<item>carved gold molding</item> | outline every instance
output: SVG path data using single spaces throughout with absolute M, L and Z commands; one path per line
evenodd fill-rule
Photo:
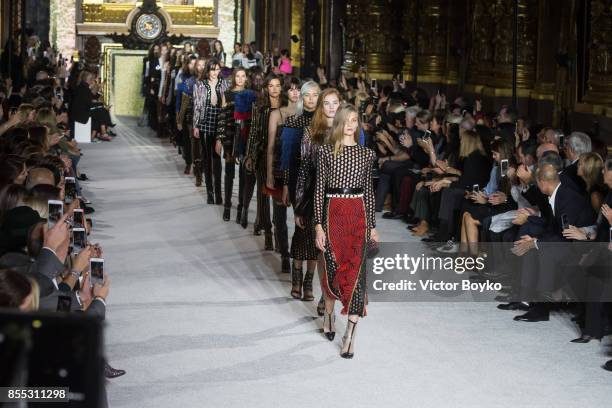
M 465 89 L 466 93 L 482 95 L 492 97 L 512 97 L 512 89 L 503 87 L 493 87 L 481 84 L 466 84 Z M 547 101 L 554 101 L 554 93 L 549 93 L 543 90 L 538 90 L 517 88 L 517 98 L 526 98 L 534 100 Z
M 125 23 L 130 13 L 136 6 L 130 3 L 84 3 L 82 7 L 84 23 Z M 170 15 L 173 25 L 186 25 L 209 26 L 214 25 L 214 17 L 215 11 L 214 7 L 202 7 L 190 5 L 163 5 L 163 9 Z

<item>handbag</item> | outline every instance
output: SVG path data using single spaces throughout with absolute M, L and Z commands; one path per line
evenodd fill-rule
M 316 178 L 316 170 L 313 168 L 311 168 L 309 177 L 306 177 L 306 181 L 304 187 L 304 191 L 300 201 L 296 204 L 295 209 L 295 213 L 301 216 L 305 217 L 309 217 L 313 216 L 314 212 L 314 201 Z

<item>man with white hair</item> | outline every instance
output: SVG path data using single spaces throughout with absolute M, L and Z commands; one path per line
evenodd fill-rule
M 577 175 L 578 167 L 578 161 L 581 155 L 592 151 L 592 145 L 590 137 L 586 134 L 582 132 L 572 132 L 567 138 L 565 142 L 564 148 L 566 156 L 570 163 L 563 171 L 563 173 L 574 181 L 581 190 L 582 194 L 586 192 L 586 185 L 583 179 Z

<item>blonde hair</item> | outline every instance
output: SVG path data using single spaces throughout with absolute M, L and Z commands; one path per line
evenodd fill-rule
M 356 107 L 361 107 L 361 104 L 369 99 L 369 95 L 366 92 L 362 91 L 358 91 L 355 95 L 355 99 L 354 103 Z
M 598 153 L 592 152 L 581 154 L 579 158 L 579 163 L 582 168 L 582 177 L 586 184 L 589 189 L 595 185 L 596 185 L 602 173 L 602 170 L 604 166 L 604 161 Z
M 31 286 L 32 298 L 31 307 L 31 311 L 36 311 L 39 309 L 40 303 L 40 289 L 38 283 L 32 278 L 27 278 L 30 280 Z
M 464 158 L 476 151 L 479 151 L 482 155 L 486 155 L 481 139 L 477 132 L 470 130 L 465 130 L 461 135 L 459 157 Z
M 47 200 L 40 197 L 26 196 L 22 201 L 22 205 L 27 206 L 31 208 L 37 212 L 41 218 L 48 218 L 49 213 L 48 212 L 48 205 Z
M 344 128 L 345 124 L 348 119 L 350 114 L 354 113 L 357 117 L 358 122 L 359 120 L 358 110 L 353 104 L 343 103 L 338 109 L 334 118 L 330 138 L 330 142 L 333 146 L 334 157 L 337 157 L 342 150 L 344 145 L 343 141 L 344 139 Z M 354 135 L 354 139 L 357 144 L 359 143 L 359 135 L 361 127 L 361 123 L 358 124 Z
M 57 121 L 54 113 L 51 109 L 47 108 L 42 108 L 38 110 L 36 117 L 36 121 L 40 124 L 45 126 L 51 129 L 55 128 L 57 125 Z
M 35 110 L 34 106 L 32 104 L 22 103 L 18 108 L 17 113 L 22 121 L 26 120 L 29 114 Z

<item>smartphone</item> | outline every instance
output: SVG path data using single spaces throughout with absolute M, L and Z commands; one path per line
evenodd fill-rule
M 562 214 L 561 217 L 561 222 L 562 230 L 564 230 L 568 228 L 569 227 L 568 218 L 567 214 Z
M 364 112 L 360 115 L 362 116 L 361 118 L 362 124 L 368 123 L 367 122 L 367 116 L 365 112 Z
M 425 130 L 425 133 L 423 137 L 423 140 L 427 141 L 427 140 L 431 139 L 431 131 L 429 130 Z
M 76 182 L 75 178 L 73 177 L 65 177 L 65 202 L 68 204 L 72 203 L 75 198 L 77 197 Z
M 501 175 L 502 177 L 506 177 L 508 172 L 509 163 L 508 159 L 504 159 L 500 161 L 501 171 Z
M 474 193 L 478 193 L 480 190 L 479 191 L 479 186 L 478 184 L 474 184 L 472 188 L 472 192 Z
M 609 242 L 612 243 L 612 227 L 610 227 L 609 230 Z
M 84 228 L 73 228 L 73 250 L 75 254 L 80 252 L 80 251 L 86 247 L 87 243 L 86 232 Z
M 403 83 L 404 81 L 404 77 L 403 72 L 401 72 L 399 73 L 399 77 L 398 79 L 400 83 Z
M 71 310 L 72 300 L 70 296 L 60 295 L 58 298 L 57 305 L 57 309 L 55 309 L 59 312 L 70 312 Z
M 90 258 L 90 281 L 92 286 L 96 284 L 104 285 L 104 258 Z
M 562 148 L 564 147 L 564 140 L 565 136 L 562 134 L 560 135 L 559 136 L 559 147 Z
M 48 229 L 52 229 L 63 216 L 63 202 L 58 200 L 48 200 L 48 218 L 47 225 L 48 223 Z
M 76 228 L 85 228 L 85 223 L 84 210 L 82 209 L 75 209 L 73 212 L 73 227 Z
M 375 79 L 371 79 L 371 88 L 377 88 L 377 80 Z

